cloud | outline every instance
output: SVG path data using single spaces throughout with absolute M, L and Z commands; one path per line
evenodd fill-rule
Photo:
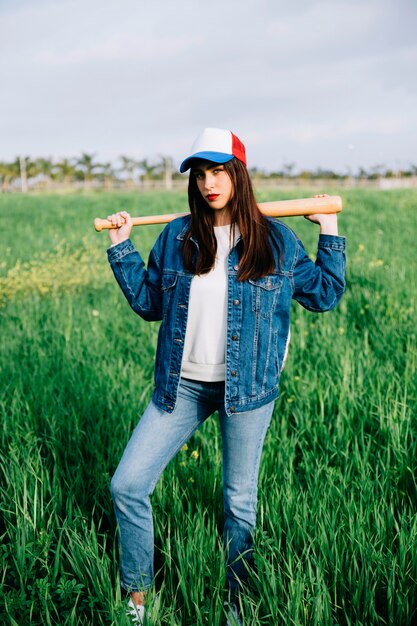
M 295 125 L 288 126 L 281 132 L 281 136 L 302 145 L 309 144 L 319 141 L 340 139 L 345 140 L 351 137 L 363 133 L 391 136 L 406 131 L 409 127 L 408 122 L 400 116 L 394 114 L 390 116 L 378 116 L 371 119 L 367 116 L 362 118 L 358 117 L 349 118 L 345 119 L 343 124 L 341 125 L 334 121 L 326 121 L 306 124 L 301 122 Z M 414 128 L 417 130 L 417 121 Z
M 139 63 L 148 62 L 165 62 L 168 56 L 181 55 L 192 50 L 194 46 L 198 45 L 198 38 L 194 36 L 185 37 L 171 36 L 143 36 L 139 39 L 133 36 L 125 37 L 116 35 L 102 41 L 84 47 L 80 47 L 64 50 L 58 53 L 52 48 L 40 50 L 34 57 L 33 62 L 41 67 L 64 67 L 90 65 L 116 62 L 120 63 L 127 62 L 135 62 Z
M 143 156 L 164 153 L 180 157 L 203 126 L 231 127 L 249 141 L 253 155 L 261 165 L 279 161 L 285 154 L 296 160 L 345 159 L 343 150 L 352 161 L 381 150 L 381 145 L 411 159 L 414 150 L 410 144 L 416 130 L 417 86 L 413 78 L 417 61 L 417 8 L 412 0 L 399 0 L 395 5 L 389 0 L 300 0 L 289 3 L 282 0 L 213 0 L 209 5 L 190 0 L 147 2 L 121 0 L 116 4 L 94 0 L 28 1 L 3 1 L 0 10 L 0 60 L 7 97 L 0 102 L 0 160 L 18 152 L 67 154 L 84 148 L 110 157 L 125 151 Z M 347 150 L 347 144 L 355 144 L 355 150 Z

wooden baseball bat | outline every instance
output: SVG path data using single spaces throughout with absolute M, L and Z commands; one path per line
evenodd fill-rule
M 342 201 L 340 196 L 328 196 L 326 197 L 297 199 L 259 203 L 258 206 L 263 214 L 272 217 L 302 216 L 314 214 L 328 214 L 342 212 Z M 136 217 L 132 218 L 133 226 L 144 225 L 161 224 L 169 222 L 176 218 L 190 214 L 184 212 L 180 213 Z M 94 221 L 95 230 L 99 232 L 104 229 L 111 229 L 116 228 L 111 222 L 105 219 L 96 218 Z

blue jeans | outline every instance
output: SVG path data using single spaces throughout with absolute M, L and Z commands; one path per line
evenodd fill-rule
M 153 585 L 154 533 L 150 497 L 165 467 L 192 435 L 208 417 L 218 409 L 222 441 L 224 526 L 223 543 L 226 555 L 226 583 L 232 593 L 248 579 L 248 568 L 253 558 L 253 532 L 255 528 L 256 518 L 258 475 L 263 444 L 271 419 L 274 401 L 257 409 L 228 416 L 224 408 L 224 382 L 211 383 L 181 379 L 176 408 L 172 413 L 167 413 L 151 402 L 146 409 L 133 433 L 111 482 L 111 489 L 119 530 L 121 586 L 128 591 L 145 590 Z

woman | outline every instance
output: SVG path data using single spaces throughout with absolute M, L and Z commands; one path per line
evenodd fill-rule
M 129 239 L 132 223 L 128 213 L 122 212 L 107 217 L 118 228 L 109 231 L 112 244 L 107 253 L 115 276 L 131 307 L 147 321 L 161 320 L 155 364 L 155 386 L 151 401 L 135 429 L 113 478 L 111 487 L 120 534 L 122 587 L 131 593 L 130 608 L 133 619 L 142 623 L 146 593 L 153 583 L 153 527 L 150 496 L 164 468 L 195 431 L 209 416 L 218 411 L 222 439 L 224 526 L 223 539 L 226 557 L 227 585 L 231 611 L 228 623 L 239 622 L 236 604 L 237 592 L 247 581 L 253 554 L 253 536 L 256 520 L 257 484 L 262 448 L 273 410 L 289 332 L 291 298 L 313 311 L 328 311 L 338 303 L 344 291 L 345 240 L 337 234 L 337 215 L 312 215 L 307 219 L 320 225 L 317 261 L 313 263 L 294 233 L 284 224 L 260 214 L 247 170 L 244 144 L 229 130 L 206 128 L 194 143 L 190 154 L 181 165 L 181 173 L 191 169 L 188 192 L 191 215 L 178 218 L 168 224 L 158 238 L 150 254 L 147 269 Z

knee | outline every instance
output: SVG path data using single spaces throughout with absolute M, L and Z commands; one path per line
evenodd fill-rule
M 110 490 L 113 500 L 117 500 L 119 497 L 124 491 L 124 487 L 118 473 L 116 472 L 113 476 L 110 483 Z
M 146 481 L 144 476 L 126 474 L 118 470 L 117 469 L 111 480 L 110 486 L 110 490 L 112 498 L 115 503 L 126 502 L 132 500 L 140 500 L 149 497 L 152 491 L 151 485 Z

